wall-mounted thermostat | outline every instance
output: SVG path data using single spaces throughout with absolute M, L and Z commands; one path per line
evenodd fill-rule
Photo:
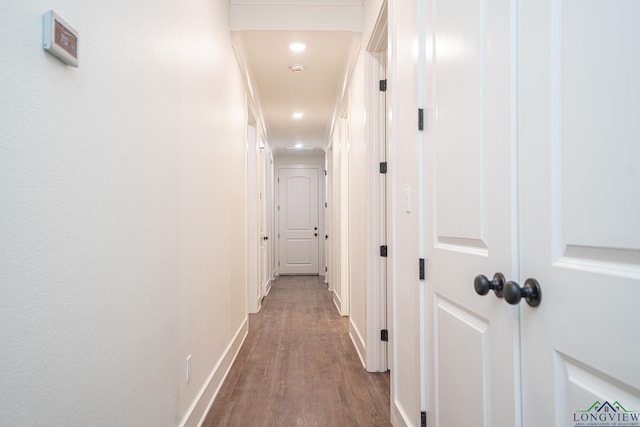
M 78 57 L 79 33 L 63 20 L 52 9 L 44 14 L 43 19 L 43 25 L 44 29 L 43 36 L 43 49 L 55 56 L 66 64 L 77 68 L 79 64 Z

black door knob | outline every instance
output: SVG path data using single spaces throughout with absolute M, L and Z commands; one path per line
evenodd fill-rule
M 532 307 L 536 307 L 540 304 L 541 298 L 541 288 L 537 280 L 533 278 L 528 278 L 525 282 L 524 286 L 520 287 L 517 282 L 511 281 L 507 282 L 504 286 L 503 291 L 504 298 L 509 304 L 516 305 L 524 298 L 528 305 Z
M 314 236 L 317 237 L 318 235 L 318 233 L 314 233 Z
M 479 275 L 475 277 L 474 282 L 474 287 L 477 294 L 481 295 L 485 295 L 491 290 L 493 290 L 497 297 L 503 298 L 503 289 L 505 281 L 506 281 L 504 275 L 499 272 L 494 274 L 493 278 L 494 279 L 490 281 L 487 277 L 483 275 Z
M 267 241 L 265 240 L 268 240 L 268 236 L 264 236 L 263 239 L 263 240 Z

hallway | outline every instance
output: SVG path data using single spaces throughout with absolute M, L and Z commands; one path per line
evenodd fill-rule
M 250 316 L 249 334 L 214 402 L 203 426 L 207 427 L 218 426 L 386 426 L 390 425 L 389 414 L 389 374 L 369 374 L 363 368 L 349 338 L 347 318 L 339 315 L 320 276 L 280 276 L 274 283 L 270 294 L 265 298 L 260 313 Z
M 640 319 L 640 125 L 640 54 L 640 0 L 561 0 L 303 0 L 31 1 L 7 0 L 0 15 L 0 94 L 0 426 L 111 427 L 290 426 L 295 425 L 428 427 L 574 427 L 604 407 L 640 418 L 640 346 L 633 336 Z M 281 273 L 317 274 L 321 277 L 281 277 Z

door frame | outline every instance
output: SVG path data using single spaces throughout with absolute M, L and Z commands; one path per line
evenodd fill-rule
M 274 244 L 273 227 L 273 156 L 269 144 L 259 138 L 258 142 L 259 152 L 257 169 L 258 171 L 258 189 L 259 195 L 258 200 L 260 244 L 259 263 L 259 273 L 260 299 L 264 298 L 270 291 L 273 278 L 273 248 Z
M 380 340 L 380 330 L 389 329 L 388 321 L 390 312 L 387 295 L 387 258 L 380 256 L 379 249 L 380 245 L 387 244 L 388 199 L 386 193 L 388 186 L 387 175 L 380 173 L 380 162 L 387 160 L 387 116 L 386 93 L 379 90 L 379 81 L 387 78 L 388 27 L 386 1 L 381 10 L 365 52 L 366 70 L 366 103 L 367 113 L 372 119 L 367 121 L 366 131 L 368 140 L 367 161 L 367 210 L 368 214 L 367 229 L 367 269 L 366 316 L 367 323 L 365 361 L 367 372 L 384 372 L 388 370 L 389 362 L 389 343 Z
M 257 166 L 258 158 L 256 149 L 259 138 L 259 134 L 254 121 L 252 112 L 250 111 L 247 126 L 247 218 L 247 309 L 249 313 L 256 313 L 260 310 L 261 294 L 261 290 L 259 274 L 260 270 L 259 261 L 260 249 L 259 232 L 258 185 L 258 179 Z
M 331 157 L 327 160 L 331 168 L 328 172 L 331 184 L 331 198 L 329 202 L 332 206 L 331 211 L 331 220 L 329 224 L 330 233 L 329 242 L 331 257 L 329 269 L 329 288 L 332 292 L 334 304 L 342 316 L 348 316 L 350 312 L 350 291 L 349 282 L 350 278 L 349 247 L 349 157 L 348 149 L 349 141 L 349 126 L 348 109 L 349 101 L 348 95 L 341 108 L 331 135 L 331 140 L 327 152 Z
M 274 191 L 273 206 L 273 221 L 276 238 L 274 240 L 275 253 L 274 260 L 275 267 L 273 276 L 276 277 L 280 275 L 280 263 L 281 259 L 280 248 L 280 224 L 278 207 L 280 203 L 279 178 L 280 174 L 280 169 L 315 169 L 318 175 L 318 192 L 317 190 L 318 203 L 318 275 L 324 274 L 322 266 L 324 266 L 324 238 L 320 238 L 327 232 L 324 225 L 324 205 L 322 187 L 320 180 L 324 178 L 324 155 L 320 158 L 313 158 L 306 159 L 302 156 L 285 157 L 285 156 L 275 157 L 275 174 L 273 182 Z
M 327 206 L 325 224 L 325 234 L 329 237 L 325 240 L 326 252 L 326 262 L 325 283 L 327 283 L 328 291 L 333 292 L 335 288 L 335 278 L 336 264 L 334 258 L 335 249 L 333 243 L 336 238 L 334 231 L 334 220 L 336 213 L 336 204 L 334 204 L 334 182 L 335 178 L 334 173 L 333 145 L 331 141 L 326 153 L 327 182 L 326 195 Z

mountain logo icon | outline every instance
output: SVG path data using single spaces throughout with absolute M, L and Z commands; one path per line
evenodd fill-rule
M 632 411 L 625 409 L 620 402 L 616 400 L 614 403 L 610 403 L 606 400 L 603 404 L 599 401 L 594 402 L 588 409 L 583 411 L 578 411 L 584 413 L 595 411 L 598 412 L 604 411 L 605 412 L 612 412 L 616 413 L 622 411 L 622 412 L 631 413 L 636 411 Z

